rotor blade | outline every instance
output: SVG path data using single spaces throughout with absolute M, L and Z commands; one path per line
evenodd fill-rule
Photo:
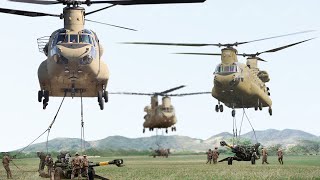
M 205 55 L 216 56 L 220 56 L 223 54 L 219 53 L 173 53 L 175 54 L 190 55 Z
M 168 93 L 182 88 L 186 86 L 184 85 L 183 85 L 173 88 L 167 90 L 159 93 L 157 93 L 155 94 L 162 95 L 167 94 Z
M 258 61 L 269 62 L 259 57 L 257 57 L 257 58 Z
M 210 94 L 213 92 L 196 92 L 192 93 L 188 93 L 174 94 L 168 94 L 165 96 L 182 96 L 197 95 L 206 94 Z
M 221 44 L 205 44 L 189 43 L 168 43 L 152 42 L 125 42 L 121 44 L 132 44 L 147 45 L 159 45 L 174 46 L 193 46 L 197 47 L 206 46 L 219 46 L 220 48 Z
M 91 20 L 87 19 L 85 19 L 86 21 L 96 23 L 110 26 L 123 29 L 134 31 L 138 31 L 134 29 L 133 29 L 120 26 L 110 24 L 96 21 Z
M 260 41 L 271 39 L 278 38 L 282 37 L 295 35 L 300 34 L 312 32 L 316 31 L 314 30 L 306 30 L 308 31 L 303 31 L 292 33 L 282 35 L 274 36 L 266 38 L 258 39 L 249 41 L 241 42 L 237 42 L 233 44 L 229 44 L 235 46 L 248 43 Z
M 19 10 L 9 9 L 0 8 L 0 13 L 4 13 L 18 15 L 25 16 L 34 17 L 49 16 L 60 17 L 60 15 L 49 14 L 45 13 L 38 12 L 28 11 Z
M 111 94 L 124 95 L 142 95 L 151 96 L 155 94 L 151 93 L 142 93 L 128 92 L 110 92 L 107 94 Z
M 38 4 L 45 5 L 58 4 L 63 2 L 57 1 L 53 1 L 41 0 L 43 1 L 39 0 L 9 0 L 7 1 L 18 2 L 25 3 Z
M 293 46 L 309 41 L 314 39 L 316 38 L 311 38 L 306 40 L 305 40 L 294 43 L 287 45 L 276 48 L 261 52 L 255 53 L 258 55 L 265 53 L 270 53 L 279 51 Z
M 121 5 L 132 5 L 149 4 L 168 4 L 185 3 L 201 3 L 205 1 L 206 0 L 118 0 L 112 1 L 113 0 L 109 1 L 91 1 L 88 3 L 92 4 L 96 4 L 105 3 Z
M 85 13 L 85 16 L 98 12 L 112 7 L 117 6 L 114 4 L 109 6 L 96 10 L 91 12 Z

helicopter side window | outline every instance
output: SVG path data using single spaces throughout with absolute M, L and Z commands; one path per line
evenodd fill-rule
M 82 34 L 84 35 L 80 35 L 79 42 L 82 43 L 92 44 L 92 41 L 90 35 L 86 35 Z
M 70 43 L 78 43 L 78 35 L 76 34 L 70 34 Z

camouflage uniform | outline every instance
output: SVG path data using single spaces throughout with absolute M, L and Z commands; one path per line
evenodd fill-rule
M 89 162 L 86 155 L 83 155 L 82 163 L 83 167 L 82 166 L 85 176 L 86 174 L 87 179 L 89 180 L 88 172 Z
M 2 162 L 7 174 L 7 179 L 12 179 L 12 176 L 11 171 L 9 165 L 9 164 L 11 160 L 11 159 L 8 155 L 7 153 L 3 156 L 2 161 Z
M 267 163 L 265 164 L 270 164 L 267 162 L 267 158 L 268 154 L 266 149 L 264 148 L 262 148 L 262 154 L 261 152 L 262 156 L 262 164 Z
M 206 165 L 209 161 L 211 165 L 212 159 L 212 154 L 213 156 L 211 149 L 208 149 L 210 150 L 206 153 L 207 155 L 207 160 Z
M 75 179 L 74 178 L 76 174 L 78 175 L 78 179 L 82 178 L 81 174 L 82 160 L 79 156 L 79 155 L 80 154 L 76 153 L 74 158 L 73 158 L 71 162 L 72 164 L 72 172 L 71 179 Z
M 38 156 L 40 160 L 39 165 L 39 169 L 38 170 L 39 172 L 44 170 L 45 165 L 45 161 L 46 155 L 42 152 L 37 152 L 37 156 Z
M 212 151 L 212 155 L 213 163 L 216 164 L 217 162 L 217 160 L 219 156 L 218 148 L 216 146 L 215 150 Z
M 51 174 L 53 171 L 53 160 L 50 154 L 48 154 L 45 159 L 45 165 L 47 166 L 48 172 L 48 174 L 51 178 Z
M 278 159 L 279 163 L 283 165 L 283 151 L 279 148 L 277 152 Z

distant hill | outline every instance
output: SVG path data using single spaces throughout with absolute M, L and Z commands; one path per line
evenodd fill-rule
M 111 136 L 100 140 L 88 141 L 85 143 L 86 148 L 92 148 L 100 150 L 107 149 L 116 150 L 120 149 L 131 150 L 137 150 L 139 151 L 158 148 L 158 145 L 165 148 L 169 148 L 173 151 L 180 152 L 188 151 L 197 152 L 202 152 L 207 149 L 219 146 L 220 141 L 224 140 L 231 143 L 233 135 L 227 132 L 223 132 L 215 135 L 205 140 L 193 138 L 186 136 L 180 136 L 176 135 L 170 136 L 156 136 L 136 138 L 129 138 L 121 136 Z M 281 130 L 269 129 L 268 130 L 258 131 L 255 132 L 258 140 L 263 146 L 269 146 L 279 144 L 285 147 L 297 145 L 303 141 L 320 141 L 320 137 L 311 134 L 303 131 L 290 129 Z M 74 138 L 57 138 L 49 141 L 48 146 L 50 151 L 80 150 L 80 139 Z M 46 142 L 42 143 L 34 144 L 25 150 L 25 152 L 45 151 Z M 240 136 L 243 138 L 248 139 L 255 143 L 254 132 L 249 132 Z

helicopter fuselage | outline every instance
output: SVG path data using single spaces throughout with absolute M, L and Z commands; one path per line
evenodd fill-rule
M 71 96 L 74 90 L 73 96 L 79 97 L 80 95 L 79 91 L 82 91 L 82 97 L 96 97 L 99 90 L 100 91 L 106 87 L 109 77 L 109 72 L 106 64 L 101 59 L 101 57 L 103 50 L 94 32 L 87 30 L 83 30 L 79 32 L 67 31 L 64 28 L 56 31 L 52 34 L 46 47 L 45 53 L 47 54 L 47 59 L 42 62 L 38 70 L 38 74 L 41 90 L 49 91 L 50 96 L 54 96 L 59 97 L 64 96 L 66 90 L 67 91 L 72 93 L 67 93 Z
M 271 107 L 272 103 L 271 98 L 270 100 L 268 89 L 265 84 L 257 75 L 259 72 L 257 69 L 251 68 L 244 64 L 240 63 L 234 63 L 230 65 L 219 64 L 217 68 L 215 73 L 214 82 L 214 86 L 212 90 L 212 96 L 216 98 L 218 101 L 222 102 L 227 106 L 231 108 L 247 108 L 258 107 L 260 102 L 262 107 Z

